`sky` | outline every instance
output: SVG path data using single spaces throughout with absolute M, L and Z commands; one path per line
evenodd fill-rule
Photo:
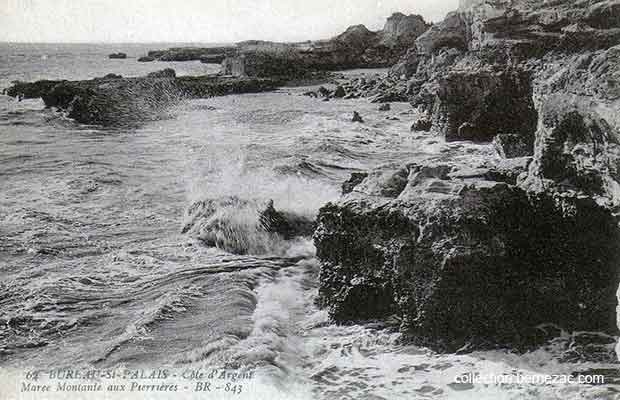
M 0 0 L 0 42 L 114 42 L 119 43 L 142 42 L 178 42 L 227 43 L 252 39 L 283 41 L 297 41 L 328 38 L 342 32 L 350 25 L 363 24 L 372 30 L 381 29 L 387 17 L 395 11 L 422 15 L 426 20 L 436 22 L 442 20 L 446 13 L 457 8 L 459 0 L 255 0 L 251 1 L 231 0 Z

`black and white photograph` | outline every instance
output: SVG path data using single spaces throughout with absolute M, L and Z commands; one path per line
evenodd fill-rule
M 620 0 L 0 0 L 0 400 L 620 400 Z

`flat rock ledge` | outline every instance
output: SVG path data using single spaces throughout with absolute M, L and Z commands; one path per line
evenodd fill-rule
M 232 94 L 261 92 L 274 90 L 284 83 L 277 79 L 210 76 L 186 76 L 176 77 L 173 69 L 166 69 L 143 77 L 127 78 L 112 74 L 105 77 L 82 81 L 52 80 L 44 80 L 30 83 L 18 82 L 6 90 L 6 94 L 20 99 L 27 98 L 42 98 L 47 107 L 54 107 L 66 113 L 68 117 L 85 124 L 108 126 L 131 125 L 161 118 L 170 106 L 184 99 L 203 98 Z

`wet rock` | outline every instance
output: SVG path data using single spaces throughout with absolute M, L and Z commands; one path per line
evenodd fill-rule
M 326 98 L 330 96 L 331 95 L 331 91 L 324 87 L 325 86 L 320 86 L 318 90 L 318 94 L 322 97 Z
M 356 111 L 353 112 L 352 122 L 356 122 L 363 123 L 364 121 L 360 114 Z
M 564 345 L 565 349 L 562 354 L 560 360 L 562 362 L 576 363 L 581 362 L 612 363 L 619 363 L 615 350 L 617 337 L 608 335 L 598 332 L 576 332 L 568 338 L 564 340 Z
M 390 111 L 391 109 L 391 107 L 389 103 L 385 103 L 381 105 L 380 105 L 378 109 L 380 111 Z
M 422 131 L 427 132 L 431 130 L 432 126 L 432 120 L 431 120 L 427 118 L 419 118 L 413 123 L 411 127 L 411 131 Z
M 259 220 L 261 225 L 266 231 L 276 233 L 280 235 L 285 239 L 291 239 L 298 236 L 312 236 L 315 226 L 314 221 L 306 217 L 292 213 L 283 211 L 277 211 L 274 207 L 273 200 L 270 200 L 264 210 L 261 211 L 259 215 Z
M 155 58 L 148 56 L 141 56 L 143 57 L 139 57 L 137 61 L 140 62 L 151 62 L 155 61 Z
M 346 194 L 352 192 L 356 186 L 362 182 L 368 175 L 368 173 L 362 172 L 353 172 L 348 180 L 343 183 L 342 186 L 342 194 Z
M 113 53 L 108 56 L 111 59 L 125 59 L 127 58 L 127 54 L 122 52 L 117 52 L 119 53 Z
M 395 314 L 402 318 L 402 329 L 413 341 L 436 349 L 454 351 L 469 343 L 472 349 L 499 346 L 510 346 L 523 349 L 538 343 L 531 330 L 542 323 L 552 322 L 569 330 L 595 329 L 610 332 L 615 330 L 616 262 L 620 253 L 618 228 L 606 209 L 587 199 L 565 198 L 561 201 L 549 196 L 532 197 L 516 186 L 483 178 L 456 177 L 454 164 L 423 165 L 410 164 L 397 171 L 371 174 L 350 193 L 337 202 L 328 204 L 320 210 L 314 238 L 318 256 L 322 263 L 320 279 L 320 303 L 329 309 L 333 319 L 341 322 L 380 318 Z
M 280 240 L 288 240 L 300 236 L 309 236 L 314 229 L 314 221 L 309 217 L 289 212 L 276 210 L 272 200 L 265 202 L 252 199 L 244 199 L 234 196 L 223 197 L 198 201 L 190 206 L 186 214 L 186 221 L 181 232 L 199 240 L 207 246 L 217 247 L 237 254 L 258 253 L 264 253 L 274 249 L 272 243 Z
M 346 93 L 344 88 L 343 87 L 339 85 L 340 86 L 337 86 L 334 92 L 333 96 L 337 98 L 341 98 L 345 97 Z

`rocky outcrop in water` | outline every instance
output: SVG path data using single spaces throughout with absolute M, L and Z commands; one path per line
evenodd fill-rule
M 620 279 L 620 235 L 618 224 L 620 205 L 620 117 L 620 45 L 617 1 L 494 1 L 470 0 L 422 35 L 393 68 L 389 77 L 365 90 L 370 93 L 381 85 L 408 98 L 422 116 L 413 127 L 456 140 L 493 143 L 499 156 L 485 161 L 436 162 L 381 168 L 347 184 L 347 195 L 321 209 L 314 241 L 322 263 L 320 300 L 336 321 L 345 322 L 373 319 L 399 319 L 401 330 L 415 342 L 448 351 L 505 346 L 522 350 L 541 343 L 548 336 L 536 327 L 550 322 L 570 331 L 601 331 L 616 335 L 616 293 Z
M 119 53 L 113 53 L 108 56 L 108 58 L 113 59 L 125 59 L 127 58 L 127 54 L 122 52 L 117 52 Z
M 271 200 L 266 202 L 255 200 L 242 199 L 235 196 L 226 196 L 219 198 L 202 200 L 196 202 L 188 209 L 186 221 L 181 233 L 187 234 L 199 240 L 207 246 L 217 247 L 236 254 L 265 254 L 274 249 L 283 247 L 282 242 L 302 236 L 307 237 L 311 235 L 315 226 L 312 218 L 286 211 L 277 210 Z
M 53 107 L 66 112 L 67 116 L 81 123 L 108 126 L 129 125 L 162 118 L 169 106 L 183 99 L 192 98 L 203 98 L 240 93 L 250 93 L 274 90 L 282 83 L 272 79 L 248 78 L 230 78 L 215 76 L 187 76 L 177 77 L 173 69 L 166 69 L 138 78 L 125 78 L 114 76 L 82 81 L 39 81 L 32 83 L 16 83 L 6 91 L 9 96 L 24 98 L 42 98 L 47 107 Z

